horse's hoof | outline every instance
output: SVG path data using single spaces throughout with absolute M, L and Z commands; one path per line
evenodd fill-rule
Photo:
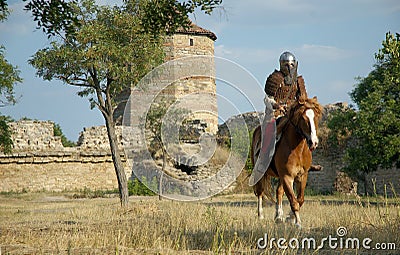
M 324 168 L 320 165 L 311 165 L 309 171 L 310 172 L 316 172 L 324 170 L 322 169 Z
M 279 224 L 284 222 L 284 220 L 282 216 L 278 217 L 275 217 L 275 221 L 274 219 L 275 223 L 279 223 Z
M 287 215 L 286 222 L 291 224 L 295 224 L 296 219 L 294 215 L 289 215 L 288 217 Z
M 302 228 L 300 223 L 296 223 L 295 226 L 299 229 L 301 229 Z
M 259 215 L 258 218 L 259 220 L 263 220 L 264 218 L 264 216 L 263 215 Z

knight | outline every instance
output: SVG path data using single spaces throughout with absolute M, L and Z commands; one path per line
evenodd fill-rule
M 307 94 L 304 80 L 302 76 L 298 76 L 297 70 L 298 66 L 298 62 L 293 54 L 287 51 L 282 53 L 279 59 L 280 69 L 275 71 L 267 77 L 264 90 L 266 94 L 264 101 L 266 106 L 265 116 L 263 125 L 265 129 L 264 128 L 263 136 L 271 136 L 267 130 L 272 130 L 268 127 L 268 123 L 273 123 L 276 127 L 279 123 L 281 117 L 285 115 L 291 104 L 297 101 L 307 100 Z M 261 145 L 261 151 L 263 151 L 263 147 L 270 147 L 272 146 L 267 144 L 270 140 L 266 137 L 262 137 L 263 142 Z M 311 165 L 309 172 L 310 171 L 319 171 L 323 168 L 319 165 Z M 281 134 L 276 134 L 271 137 L 277 137 L 278 140 Z M 275 123 L 270 120 L 276 120 Z
M 264 90 L 266 94 L 265 100 L 268 101 L 272 105 L 275 119 L 278 119 L 284 115 L 285 115 L 287 110 L 293 102 L 298 101 L 303 99 L 307 99 L 307 94 L 303 77 L 297 75 L 298 62 L 293 54 L 289 52 L 283 52 L 279 58 L 280 70 L 276 70 L 271 74 L 269 76 L 266 81 Z

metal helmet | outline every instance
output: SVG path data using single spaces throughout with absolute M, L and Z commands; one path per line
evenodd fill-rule
M 284 74 L 285 78 L 285 83 L 288 84 L 292 84 L 293 80 L 297 78 L 297 69 L 298 63 L 295 57 L 292 53 L 286 51 L 282 53 L 279 59 L 280 65 L 280 71 Z

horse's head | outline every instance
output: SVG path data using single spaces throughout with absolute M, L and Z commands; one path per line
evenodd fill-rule
M 289 111 L 289 121 L 295 128 L 297 133 L 298 133 L 306 139 L 309 149 L 312 151 L 317 148 L 318 144 L 318 139 L 317 135 L 318 125 L 320 119 L 322 115 L 323 108 L 318 102 L 316 97 L 304 100 L 300 100 L 292 105 Z

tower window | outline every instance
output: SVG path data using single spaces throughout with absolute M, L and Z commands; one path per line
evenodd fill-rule
M 194 41 L 191 37 L 191 39 L 189 39 L 189 45 L 192 46 L 194 45 Z

